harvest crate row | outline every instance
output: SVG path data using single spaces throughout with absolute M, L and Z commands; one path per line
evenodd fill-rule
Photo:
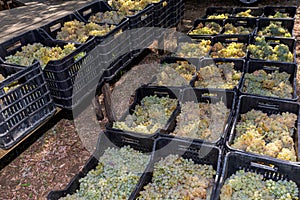
M 294 102 L 298 99 L 296 92 L 296 77 L 297 67 L 295 51 L 295 41 L 292 30 L 286 27 L 291 34 L 291 38 L 276 37 L 269 35 L 260 41 L 256 40 L 257 29 L 261 19 L 242 18 L 237 24 L 243 21 L 253 25 L 254 31 L 246 34 L 224 35 L 225 22 L 237 22 L 233 17 L 220 21 L 221 31 L 215 34 L 195 34 L 188 39 L 182 37 L 178 41 L 178 47 L 172 55 L 163 59 L 158 74 L 146 85 L 136 90 L 134 102 L 120 119 L 106 125 L 106 130 L 100 134 L 97 149 L 82 171 L 74 177 L 65 190 L 49 192 L 48 199 L 58 199 L 63 197 L 67 199 L 86 198 L 105 198 L 110 195 L 114 198 L 139 199 L 175 199 L 179 198 L 222 199 L 246 199 L 255 196 L 265 199 L 299 199 L 300 181 L 295 177 L 300 169 L 299 138 L 299 103 Z M 105 158 L 105 150 L 112 146 L 123 147 L 127 145 L 148 155 L 149 159 L 142 157 L 126 157 L 122 160 L 111 160 L 120 156 L 108 154 L 109 162 Z M 110 165 L 124 167 L 126 172 L 115 176 L 129 180 L 127 174 L 135 170 L 135 182 L 122 182 L 123 189 L 113 190 L 122 187 L 108 177 L 112 177 L 104 169 L 110 170 Z M 261 45 L 265 45 L 262 51 L 272 55 L 271 49 L 278 45 L 286 51 L 287 56 L 279 57 L 263 57 L 252 49 Z M 220 8 L 207 8 L 206 17 L 215 14 Z M 222 51 L 224 47 L 234 44 L 228 53 Z M 105 187 L 100 184 L 92 185 L 93 181 L 99 183 L 103 180 L 107 181 Z M 202 22 L 208 22 L 204 20 L 196 20 L 194 29 Z M 181 160 L 180 157 L 193 160 L 194 163 Z M 280 11 L 285 12 L 291 8 L 276 8 Z M 180 155 L 175 159 L 169 155 Z M 290 15 L 293 25 L 294 15 Z M 217 15 L 226 16 L 218 11 Z M 130 163 L 125 166 L 119 163 Z M 137 166 L 145 166 L 137 170 Z M 263 40 L 272 41 L 269 44 Z M 243 45 L 240 49 L 238 43 Z
M 154 39 L 154 33 L 144 32 L 137 28 L 149 27 L 148 31 L 153 27 L 168 27 L 175 26 L 183 18 L 184 2 L 180 1 L 167 0 L 154 3 L 147 1 L 136 10 L 118 11 L 114 4 L 110 5 L 105 1 L 96 1 L 70 14 L 53 21 L 37 29 L 25 33 L 0 44 L 1 81 L 1 119 L 0 148 L 7 149 L 11 147 L 46 120 L 54 115 L 56 106 L 65 109 L 71 109 L 81 103 L 88 94 L 95 92 L 95 82 L 99 86 L 105 81 L 113 79 L 117 72 L 128 65 L 134 58 L 140 54 L 141 50 L 137 49 L 141 42 L 145 49 Z

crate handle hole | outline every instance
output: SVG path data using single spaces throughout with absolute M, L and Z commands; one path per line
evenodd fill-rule
M 260 163 L 251 162 L 251 164 L 250 162 L 251 167 L 259 168 L 274 172 L 277 172 L 278 168 L 277 167 L 264 164 Z
M 83 16 L 86 16 L 92 13 L 92 12 L 91 8 L 83 12 Z
M 60 23 L 58 23 L 50 27 L 50 31 L 53 32 L 61 28 L 62 27 Z
M 18 48 L 22 45 L 20 40 L 11 45 L 6 49 L 8 52 L 12 51 Z

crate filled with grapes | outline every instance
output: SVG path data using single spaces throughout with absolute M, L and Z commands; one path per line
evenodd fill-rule
M 47 120 L 53 116 L 56 110 L 52 99 L 40 65 L 37 61 L 36 61 L 26 68 L 9 64 L 0 63 L 0 113 L 1 117 L 0 132 L 0 148 L 4 149 L 8 149 L 12 147 Z
M 195 77 L 192 82 L 192 86 L 198 88 L 210 88 L 214 89 L 215 88 L 231 90 L 236 90 L 241 87 L 243 72 L 244 74 L 245 61 L 242 59 L 212 59 L 208 58 L 200 61 L 199 68 L 197 68 L 197 73 Z
M 154 140 L 149 138 L 135 137 L 130 134 L 111 131 L 106 131 L 99 134 L 97 149 L 87 162 L 81 171 L 77 174 L 74 177 L 67 187 L 64 190 L 52 191 L 48 194 L 47 199 L 52 200 L 91 199 L 129 199 L 134 191 L 142 175 L 146 169 L 149 163 L 154 144 Z
M 294 200 L 299 199 L 300 195 L 299 192 L 300 182 L 296 175 L 300 172 L 300 165 L 292 164 L 287 164 L 283 162 L 272 159 L 262 157 L 253 155 L 253 156 L 238 152 L 231 152 L 226 155 L 221 176 L 215 197 L 216 200 L 239 199 L 277 199 Z
M 142 177 L 141 182 L 134 193 L 134 198 L 142 200 L 143 199 L 213 199 L 219 175 L 220 169 L 221 150 L 217 147 L 205 144 L 199 144 L 173 139 L 161 138 L 155 141 L 155 147 L 153 157 L 150 164 L 147 169 L 146 173 Z
M 264 13 L 263 18 L 267 18 L 282 19 L 295 19 L 296 12 L 297 8 L 296 6 L 265 6 L 264 9 Z
M 182 93 L 182 97 L 180 101 L 179 111 L 176 117 L 172 127 L 166 132 L 160 132 L 163 137 L 175 138 L 202 143 L 203 142 L 209 143 L 214 145 L 218 145 L 222 144 L 224 138 L 229 130 L 228 128 L 231 123 L 233 116 L 235 105 L 235 92 L 215 89 L 207 89 L 185 88 Z
M 253 38 L 248 47 L 249 55 L 250 60 L 262 60 L 269 61 L 294 63 L 296 61 L 295 56 L 296 56 L 295 51 L 295 39 L 280 38 L 264 37 L 260 37 L 258 36 Z
M 119 130 L 126 131 L 133 133 L 137 135 L 145 135 L 149 137 L 156 137 L 159 130 L 167 130 L 171 127 L 174 122 L 173 118 L 176 116 L 178 104 L 178 100 L 181 90 L 181 89 L 177 87 L 173 87 L 145 86 L 137 89 L 135 93 L 135 98 L 133 103 L 130 107 L 127 113 L 124 114 L 120 119 L 116 119 L 113 123 L 108 123 L 106 126 L 107 129 L 112 130 L 121 131 Z
M 258 22 L 258 27 L 255 33 L 255 35 L 260 36 L 264 36 L 278 38 L 294 38 L 293 28 L 294 26 L 294 20 L 290 20 L 268 19 L 259 19 Z
M 249 35 L 218 35 L 220 36 L 215 36 L 213 39 L 212 47 L 209 54 L 209 57 L 214 58 L 224 58 L 241 59 L 245 59 L 247 56 L 247 48 L 249 41 Z
M 283 160 L 290 163 L 299 162 L 299 144 L 298 140 L 299 134 L 299 104 L 293 102 L 260 97 L 242 95 L 240 98 L 237 110 L 226 146 L 233 151 L 245 152 L 252 155 L 260 155 L 278 160 Z
M 292 63 L 282 63 L 259 61 L 249 61 L 244 76 L 240 92 L 243 94 L 262 96 L 267 97 L 271 97 L 275 99 L 280 99 L 296 101 L 298 97 L 296 93 L 296 75 L 297 65 Z
M 246 18 L 241 19 L 235 18 L 229 18 L 224 21 L 224 26 L 222 31 L 221 34 L 228 35 L 248 35 L 252 36 L 254 33 L 256 26 L 256 19 Z
M 47 37 L 45 37 L 37 30 L 32 30 L 7 41 L 1 44 L 0 45 L 1 58 L 2 62 L 25 67 L 31 66 L 35 59 L 39 61 L 43 70 L 44 75 L 51 93 L 51 95 L 56 105 L 62 108 L 71 109 L 72 105 L 72 97 L 77 96 L 73 91 L 73 85 L 82 64 L 87 65 L 94 65 L 93 68 L 84 67 L 85 76 L 91 75 L 90 79 L 100 78 L 101 70 L 96 64 L 95 58 L 91 58 L 87 56 L 91 51 L 94 45 L 91 41 L 82 45 L 70 43 L 55 41 Z M 77 86 L 78 92 L 86 86 L 88 80 L 84 80 Z M 76 104 L 81 102 L 80 98 Z M 84 90 L 85 92 L 89 90 Z

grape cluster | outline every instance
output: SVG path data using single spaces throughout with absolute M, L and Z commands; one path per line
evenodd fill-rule
M 289 30 L 282 26 L 282 22 L 280 21 L 271 21 L 269 25 L 265 27 L 262 28 L 262 30 L 258 31 L 257 35 L 264 36 L 270 36 L 287 37 L 292 37 L 291 32 L 290 34 Z
M 140 176 L 144 171 L 149 160 L 149 156 L 142 153 L 133 149 L 128 146 L 125 146 L 119 149 L 115 148 L 110 148 L 106 149 L 103 155 L 99 158 L 99 162 L 96 169 L 90 171 L 86 176 L 79 180 L 80 184 L 80 187 L 75 194 L 60 198 L 62 200 L 84 200 L 107 199 L 128 199 L 134 188 L 137 184 L 140 178 Z
M 245 11 L 240 12 L 235 15 L 237 17 L 241 17 L 252 18 L 259 17 L 252 14 L 252 10 L 250 9 L 248 9 Z
M 261 111 L 252 109 L 252 110 L 244 114 L 241 114 L 241 120 L 237 124 L 235 129 L 236 133 L 234 141 L 232 147 L 249 152 L 266 155 L 280 159 L 292 161 L 296 161 L 297 159 L 294 146 L 294 142 L 293 137 L 295 129 L 295 124 L 297 119 L 297 115 L 290 113 L 286 112 L 281 114 L 274 114 L 269 116 Z
M 7 63 L 15 64 L 23 66 L 28 66 L 32 65 L 34 60 L 38 60 L 43 68 L 46 66 L 49 61 L 53 60 L 57 60 L 61 59 L 65 57 L 74 51 L 76 48 L 74 44 L 70 43 L 66 45 L 62 48 L 57 46 L 55 47 L 49 47 L 45 46 L 40 43 L 32 43 L 34 44 L 29 44 L 25 46 L 22 46 L 21 51 L 17 51 L 14 55 L 12 55 L 5 57 Z M 75 59 L 79 59 L 80 57 L 84 56 L 84 53 L 81 53 L 77 55 Z
M 193 76 L 196 72 L 196 67 L 193 65 L 185 61 L 181 61 L 181 62 L 178 61 L 177 63 L 165 64 L 160 68 L 160 71 L 157 76 L 156 74 L 156 78 L 155 82 L 151 85 L 168 86 L 183 86 L 188 85 L 190 80 L 192 80 Z
M 289 80 L 290 76 L 291 75 L 285 72 L 274 71 L 273 73 L 268 74 L 266 71 L 262 70 L 258 70 L 252 73 L 246 73 L 244 78 L 245 78 L 243 89 L 243 92 L 261 95 L 265 96 L 269 96 L 283 98 L 292 98 L 293 91 L 293 87 Z
M 112 30 L 116 28 L 116 26 L 107 24 L 101 25 L 91 22 L 87 24 L 85 24 L 82 22 L 75 20 L 71 21 L 69 21 L 64 23 L 64 25 L 58 33 L 56 38 L 60 40 L 75 42 L 83 43 L 87 41 L 87 39 L 91 36 L 102 36 L 108 33 Z
M 224 104 L 222 101 L 215 103 L 202 103 L 186 102 L 181 105 L 181 113 L 177 117 L 177 125 L 173 133 L 170 134 L 177 136 L 193 138 L 211 141 L 215 141 L 218 140 L 223 132 L 224 127 L 226 123 L 226 120 L 230 111 Z
M 207 16 L 207 19 L 226 19 L 231 15 L 228 13 L 223 13 L 221 14 L 215 14 Z
M 234 26 L 234 25 L 230 23 L 226 23 L 224 27 L 224 33 L 222 34 L 248 34 L 252 33 L 253 29 L 253 28 L 241 26 Z
M 197 58 L 201 57 L 206 56 L 211 48 L 211 41 L 209 40 L 201 40 L 200 42 L 194 43 L 182 42 L 184 43 L 179 43 L 178 48 L 176 54 L 177 56 L 185 58 Z
M 139 200 L 166 199 L 209 199 L 214 182 L 214 177 L 216 173 L 211 165 L 200 164 L 196 164 L 190 159 L 185 159 L 176 155 L 170 155 L 160 160 L 160 161 L 155 164 L 153 173 L 152 182 L 145 186 L 143 191 L 140 192 Z
M 277 61 L 286 62 L 292 62 L 294 61 L 293 54 L 294 53 L 290 52 L 289 48 L 287 45 L 283 44 L 276 44 L 274 47 L 270 45 L 270 42 L 266 42 L 265 38 L 263 37 L 256 37 L 255 40 L 255 44 L 251 44 L 248 46 L 248 50 L 250 51 L 252 59 L 253 58 L 260 59 Z
M 222 28 L 218 23 L 214 22 L 205 22 L 207 23 L 202 24 L 204 23 L 199 23 L 197 27 L 190 32 L 189 35 L 210 35 L 217 34 L 221 32 Z
M 218 42 L 213 45 L 213 46 L 210 54 L 212 58 L 242 58 L 246 56 L 247 47 L 246 44 L 242 43 L 233 42 L 225 44 L 220 43 L 222 42 Z
M 159 97 L 155 95 L 153 96 L 148 96 L 142 99 L 141 104 L 136 106 L 133 114 L 126 117 L 124 121 L 118 121 L 113 123 L 113 128 L 121 129 L 124 130 L 137 132 L 151 134 L 156 132 L 158 128 L 163 128 L 166 124 L 174 110 L 176 109 L 178 100 L 167 97 Z
M 152 3 L 157 3 L 161 1 L 162 0 L 109 0 L 108 2 L 111 7 L 116 10 L 118 10 L 123 13 L 127 15 L 131 12 L 129 11 L 138 11 L 142 10 L 148 5 Z M 165 1 L 163 4 L 163 6 L 167 6 L 167 2 Z
M 228 178 L 227 178 L 221 190 L 220 199 L 223 200 L 235 199 L 252 200 L 298 200 L 298 192 L 299 194 L 298 188 L 295 182 L 286 180 L 273 181 L 272 179 L 265 180 L 263 176 L 254 172 L 246 172 L 243 170 L 239 170 Z
M 197 73 L 197 79 L 195 82 L 195 87 L 208 88 L 215 88 L 232 89 L 236 86 L 237 86 L 242 75 L 242 73 L 241 72 L 234 69 L 234 63 L 221 63 L 217 66 L 213 64 L 203 67 L 200 68 Z
M 288 13 L 282 13 L 277 11 L 274 15 L 269 15 L 268 18 L 291 18 Z
M 116 24 L 118 24 L 122 21 L 121 20 L 126 16 L 120 12 L 116 11 L 105 11 L 107 12 L 101 12 L 95 13 L 95 14 L 90 16 L 89 21 L 89 22 L 98 23 Z

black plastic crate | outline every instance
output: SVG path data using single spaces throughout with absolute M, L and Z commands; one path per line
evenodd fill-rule
M 233 63 L 234 65 L 234 69 L 237 71 L 241 72 L 243 76 L 243 74 L 245 70 L 245 60 L 243 59 L 212 59 L 208 58 L 201 60 L 198 68 L 197 69 L 198 72 L 200 68 L 205 67 L 209 65 L 214 65 L 218 67 L 221 63 Z M 242 75 L 241 78 L 238 83 L 234 88 L 228 90 L 238 90 L 241 88 L 242 82 Z M 195 87 L 195 82 L 198 81 L 197 75 L 193 80 L 192 82 L 192 86 Z M 220 76 L 222 76 L 221 74 Z M 212 87 L 211 89 L 213 89 Z
M 206 9 L 206 13 L 204 17 L 203 15 L 203 18 L 207 18 L 212 15 L 219 14 L 227 14 L 229 15 L 228 18 L 232 16 L 234 9 L 235 8 L 229 7 L 209 7 Z
M 237 109 L 232 125 L 229 138 L 226 142 L 226 146 L 229 150 L 234 151 L 243 152 L 250 155 L 259 155 L 252 153 L 248 152 L 231 147 L 234 141 L 236 133 L 235 129 L 237 124 L 241 118 L 240 114 L 244 114 L 252 110 L 252 109 L 262 111 L 263 113 L 267 113 L 268 116 L 274 114 L 280 114 L 284 112 L 287 112 L 296 114 L 298 118 L 295 124 L 296 129 L 294 132 L 293 139 L 294 141 L 297 160 L 298 163 L 300 159 L 299 148 L 299 133 L 300 129 L 299 122 L 299 104 L 295 102 L 285 101 L 281 100 L 277 100 L 270 98 L 265 98 L 253 96 L 243 95 L 240 96 Z M 274 160 L 279 160 L 283 162 L 289 163 L 293 163 L 293 162 L 282 160 L 265 155 L 261 155 L 259 156 L 270 158 Z
M 154 18 L 153 25 L 154 27 L 167 28 L 170 26 L 170 22 L 172 18 L 172 12 L 173 4 L 173 0 L 161 0 L 160 2 L 156 3 L 152 3 L 153 5 L 153 14 Z
M 151 155 L 154 147 L 154 140 L 149 138 L 137 137 L 134 136 L 129 133 L 125 133 L 112 131 L 106 131 L 101 133 L 98 140 L 97 149 L 87 162 L 83 168 L 79 173 L 75 175 L 68 185 L 64 190 L 52 191 L 48 194 L 47 199 L 50 200 L 58 200 L 59 198 L 67 196 L 69 194 L 74 194 L 80 186 L 79 180 L 87 175 L 90 170 L 95 169 L 98 164 L 98 158 L 102 156 L 107 148 L 121 148 L 125 146 L 129 146 L 134 149 L 142 152 L 146 154 Z
M 15 145 L 27 135 L 34 130 L 48 119 L 53 116 L 56 110 L 53 103 L 47 84 L 44 78 L 42 70 L 38 62 L 33 63 L 35 64 L 25 68 L 17 67 L 13 65 L 0 63 L 0 72 L 6 79 L 0 83 L 0 99 L 1 103 L 0 112 L 0 148 L 8 149 Z
M 183 19 L 185 10 L 185 4 L 184 0 L 173 0 L 172 16 L 171 18 L 170 25 L 168 26 L 173 27 L 177 26 L 178 22 L 179 24 L 182 19 Z
M 258 20 L 258 26 L 255 32 L 255 35 L 261 36 L 263 35 L 258 35 L 258 32 L 261 31 L 262 31 L 262 29 L 270 25 L 270 23 L 275 22 L 280 22 L 282 27 L 287 30 L 288 30 L 291 35 L 291 37 L 282 37 L 270 35 L 267 37 L 282 38 L 290 38 L 294 37 L 294 30 L 293 32 L 294 24 L 294 20 L 292 19 L 265 19 L 263 18 Z
M 272 180 L 276 181 L 283 180 L 290 180 L 294 181 L 297 185 L 300 191 L 300 179 L 297 177 L 300 172 L 300 165 L 288 164 L 273 159 L 265 158 L 259 156 L 253 155 L 250 156 L 246 154 L 239 152 L 231 152 L 226 155 L 222 171 L 222 173 L 217 190 L 216 191 L 215 200 L 220 200 L 220 195 L 221 189 L 225 182 L 227 178 L 228 178 L 238 171 L 243 170 L 247 172 L 252 172 L 263 175 L 265 180 Z M 300 195 L 297 197 L 300 198 Z
M 209 199 L 213 199 L 218 180 L 221 172 L 220 166 L 221 160 L 221 149 L 217 147 L 206 144 L 198 144 L 191 142 L 184 141 L 175 139 L 164 138 L 160 138 L 155 141 L 154 153 L 150 163 L 147 169 L 146 173 L 144 173 L 140 182 L 132 196 L 134 200 L 139 197 L 140 193 L 146 185 L 152 181 L 154 167 L 155 163 L 169 155 L 178 155 L 185 159 L 189 159 L 193 160 L 195 164 L 202 164 L 211 165 L 216 172 L 214 179 L 214 185 L 212 189 L 211 198 Z
M 285 72 L 289 74 L 290 76 L 289 81 L 293 88 L 292 98 L 288 98 L 270 97 L 273 99 L 285 100 L 290 101 L 297 101 L 298 97 L 296 93 L 297 88 L 296 87 L 296 82 L 297 66 L 296 64 L 288 63 L 267 62 L 263 61 L 250 61 L 247 63 L 247 67 L 245 73 L 250 73 L 250 74 L 258 70 L 263 70 L 267 72 L 268 74 L 276 71 L 281 72 Z M 262 96 L 257 94 L 247 93 L 243 92 L 243 88 L 245 83 L 245 79 L 243 77 L 242 82 L 242 84 L 240 88 L 240 93 L 244 95 L 251 95 L 263 97 L 268 97 L 266 96 Z
M 224 128 L 218 139 L 211 141 L 201 139 L 184 137 L 175 136 L 170 134 L 175 130 L 177 122 L 176 118 L 172 118 L 175 120 L 167 131 L 161 131 L 160 134 L 163 137 L 172 138 L 176 138 L 181 140 L 190 141 L 197 143 L 206 143 L 219 146 L 223 145 L 225 137 L 228 134 L 229 128 L 232 122 L 235 110 L 236 94 L 234 91 L 217 89 L 205 89 L 191 88 L 187 88 L 183 90 L 180 100 L 180 104 L 188 102 L 203 103 L 208 103 L 215 104 L 222 101 L 226 107 L 230 110 L 227 118 L 224 123 Z M 179 106 L 179 110 L 176 116 L 180 115 L 181 110 L 181 106 Z
M 174 99 L 178 99 L 180 98 L 181 88 L 177 87 L 173 87 L 153 86 L 142 86 L 135 91 L 135 95 L 133 103 L 130 106 L 127 112 L 123 115 L 119 121 L 124 121 L 127 115 L 131 115 L 134 111 L 136 106 L 140 104 L 143 98 L 150 96 L 155 95 L 159 97 L 164 97 L 169 96 L 169 98 Z M 170 127 L 174 126 L 174 119 L 177 114 L 178 110 L 178 108 L 176 108 L 171 115 L 164 127 L 161 128 L 156 131 L 152 134 L 140 133 L 139 132 L 125 131 L 134 134 L 138 136 L 145 136 L 154 138 L 158 136 L 158 132 L 161 130 L 168 130 L 171 128 Z M 124 131 L 122 130 L 114 128 L 112 123 L 107 123 L 106 125 L 106 129 L 108 130 L 119 131 Z
M 250 9 L 252 11 L 249 13 L 255 17 L 249 17 L 252 18 L 259 18 L 263 15 L 264 9 L 260 7 L 239 7 L 241 8 L 236 8 L 234 9 L 232 17 L 234 17 L 241 18 L 236 16 L 236 15 L 241 12 L 244 12 Z M 244 18 L 250 18 L 248 17 L 241 17 Z
M 78 72 L 80 69 L 82 64 L 85 65 L 83 70 L 85 72 L 85 76 L 90 78 L 86 80 L 89 81 L 93 78 L 98 78 L 100 72 L 101 74 L 101 67 L 96 67 L 98 63 L 94 57 L 90 52 L 94 46 L 94 41 L 90 41 L 85 44 L 81 45 L 75 45 L 77 49 L 67 56 L 61 60 L 49 61 L 43 70 L 45 78 L 51 93 L 51 95 L 56 105 L 62 108 L 71 109 L 72 105 L 72 97 L 73 85 Z M 40 43 L 46 46 L 53 47 L 59 46 L 62 47 L 68 43 L 63 42 L 55 41 L 49 38 L 45 38 L 38 30 L 33 30 L 13 38 L 1 44 L 0 45 L 0 50 L 1 58 L 2 62 L 5 62 L 5 57 L 14 54 L 18 51 L 20 51 L 22 46 L 34 43 Z M 80 59 L 75 59 L 76 55 L 82 53 L 87 54 Z M 83 80 L 82 85 L 77 86 L 83 88 L 88 84 Z M 93 64 L 93 67 L 89 66 Z
M 222 29 L 222 28 L 224 25 L 224 20 L 218 19 L 196 19 L 194 22 L 193 28 L 190 31 L 189 29 L 188 35 L 189 37 L 197 39 L 198 38 L 202 38 L 206 36 L 213 36 L 221 33 Z M 205 26 L 207 24 L 212 22 L 214 22 L 220 25 L 220 27 L 221 27 L 219 32 L 215 34 L 209 34 L 205 35 L 201 34 L 202 35 L 197 35 L 191 34 L 192 31 L 196 29 L 199 24 L 201 23 Z
M 264 37 L 267 43 L 268 41 L 270 45 L 270 46 L 274 47 L 279 44 L 284 44 L 288 46 L 290 52 L 293 54 L 294 60 L 292 63 L 296 63 L 296 49 L 295 51 L 296 44 L 296 40 L 291 38 L 278 38 L 268 37 Z M 272 60 L 267 60 L 256 58 L 254 58 L 251 54 L 249 50 L 248 53 L 248 57 L 250 60 L 265 61 L 274 61 Z M 258 36 L 250 38 L 250 44 L 255 44 L 255 38 Z M 277 62 L 286 63 L 286 62 L 276 61 L 274 62 Z M 287 63 L 291 63 L 289 62 L 287 62 Z
M 228 23 L 233 25 L 235 27 L 241 26 L 247 28 L 252 28 L 253 30 L 253 31 L 249 33 L 251 34 L 245 34 L 248 35 L 252 36 L 254 33 L 256 29 L 257 23 L 257 19 L 247 18 L 228 18 L 230 19 L 225 19 L 224 22 L 224 26 Z M 224 34 L 225 31 L 225 29 L 224 27 L 221 33 L 222 34 Z M 240 34 L 232 34 L 235 35 L 242 35 Z M 232 35 L 230 34 L 225 34 L 226 35 Z
M 250 37 L 249 35 L 219 35 L 214 37 L 213 38 L 212 47 L 217 43 L 219 42 L 223 44 L 227 45 L 231 43 L 242 43 L 244 44 L 246 49 L 245 55 L 246 56 L 237 58 L 231 57 L 227 57 L 225 58 L 238 59 L 246 59 L 248 54 L 248 52 L 247 47 L 249 43 Z M 212 49 L 209 53 L 209 57 L 211 57 L 211 53 L 213 52 Z
M 263 17 L 269 18 L 270 15 L 274 15 L 277 13 L 275 12 L 285 13 L 289 15 L 289 17 L 294 19 L 296 14 L 297 7 L 295 6 L 265 6 L 264 9 L 264 13 Z M 286 19 L 285 17 L 284 19 Z

